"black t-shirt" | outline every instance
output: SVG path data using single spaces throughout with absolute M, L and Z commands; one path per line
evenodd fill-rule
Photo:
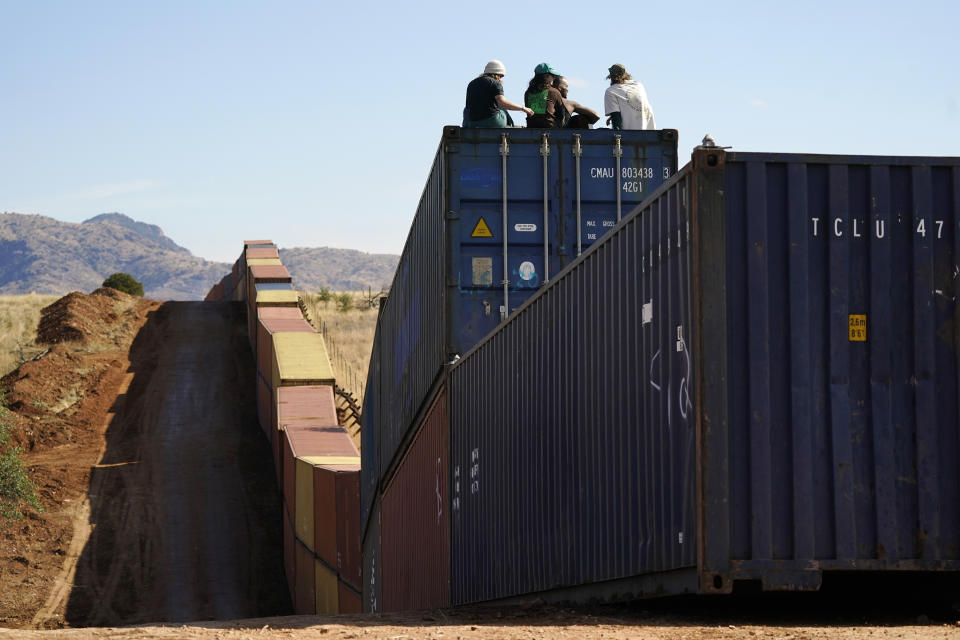
M 496 114 L 499 109 L 495 101 L 496 95 L 503 95 L 503 88 L 501 83 L 493 78 L 486 76 L 480 76 L 471 81 L 468 85 L 466 95 L 467 116 L 469 120 L 474 121 L 486 120 Z

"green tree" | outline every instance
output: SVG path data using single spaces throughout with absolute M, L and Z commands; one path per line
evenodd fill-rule
M 144 292 L 142 283 L 136 280 L 130 275 L 126 273 L 119 272 L 111 275 L 103 282 L 102 286 L 111 288 L 136 296 L 142 297 Z

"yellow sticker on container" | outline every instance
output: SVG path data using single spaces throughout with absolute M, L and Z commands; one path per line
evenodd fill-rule
M 867 318 L 866 314 L 850 314 L 848 322 L 849 336 L 849 341 L 867 341 Z
M 492 238 L 493 235 L 485 221 L 481 216 L 470 237 L 481 237 Z

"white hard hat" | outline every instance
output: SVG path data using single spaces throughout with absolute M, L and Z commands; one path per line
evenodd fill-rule
M 506 71 L 505 67 L 501 61 L 493 59 L 487 63 L 484 70 L 484 74 L 490 74 L 505 75 Z

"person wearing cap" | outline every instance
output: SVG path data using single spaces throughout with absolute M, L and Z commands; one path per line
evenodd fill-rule
M 610 85 L 606 90 L 604 96 L 604 106 L 608 124 L 612 124 L 613 129 L 656 129 L 653 110 L 649 102 L 643 85 L 633 79 L 623 64 L 615 64 L 608 68 Z
M 527 128 L 559 128 L 564 126 L 569 115 L 560 92 L 553 86 L 555 78 L 560 75 L 550 64 L 543 62 L 535 67 L 534 74 L 524 95 L 524 104 L 531 109 L 533 113 L 527 115 Z
M 554 87 L 560 92 L 569 115 L 565 128 L 578 129 L 588 129 L 600 119 L 600 114 L 593 110 L 567 97 L 569 88 L 567 80 L 562 76 L 558 76 L 554 82 Z
M 502 80 L 505 75 L 505 66 L 498 60 L 491 60 L 486 66 L 483 73 L 468 84 L 466 95 L 466 104 L 463 114 L 463 127 L 494 128 L 501 128 L 514 124 L 506 110 L 522 111 L 528 115 L 532 114 L 531 110 L 523 106 L 507 100 L 504 96 Z

